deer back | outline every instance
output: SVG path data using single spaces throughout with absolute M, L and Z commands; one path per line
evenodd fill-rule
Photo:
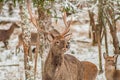
M 86 61 L 81 61 L 81 63 L 83 67 L 84 71 L 83 72 L 84 75 L 83 76 L 84 80 L 95 80 L 98 73 L 98 69 L 96 65 L 90 62 Z
M 19 28 L 19 27 L 16 23 L 12 23 L 12 24 L 8 30 L 0 30 L 0 41 L 7 41 L 10 37 L 14 30 L 14 28 Z
M 38 33 L 33 33 L 32 31 L 31 36 L 31 45 L 34 45 L 32 46 L 36 45 L 38 36 Z M 18 37 L 18 41 L 19 39 L 18 43 L 17 47 L 18 45 L 18 47 L 23 44 L 23 33 L 21 33 Z

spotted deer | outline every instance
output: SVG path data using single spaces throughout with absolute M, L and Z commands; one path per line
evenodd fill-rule
M 95 64 L 92 63 L 87 61 L 83 61 L 83 62 L 78 60 L 77 58 L 69 54 L 65 54 L 65 53 L 69 48 L 69 44 L 68 42 L 70 39 L 71 34 L 69 33 L 70 29 L 70 25 L 72 21 L 72 20 L 68 23 L 66 20 L 66 14 L 64 14 L 63 19 L 64 23 L 66 27 L 66 29 L 61 33 L 59 32 L 56 36 L 52 34 L 49 32 L 45 32 L 44 30 L 40 29 L 38 29 L 39 31 L 44 32 L 48 34 L 48 39 L 50 43 L 50 49 L 47 57 L 45 61 L 44 69 L 43 74 L 43 79 L 41 80 L 95 80 L 97 75 L 98 70 Z M 27 7 L 28 5 L 28 11 L 31 17 L 31 20 L 34 25 L 38 28 L 39 27 L 37 23 L 37 21 L 33 15 L 32 16 L 32 12 L 30 8 L 30 6 L 28 3 Z M 30 0 L 26 0 L 28 1 Z
M 117 63 L 117 59 L 118 55 L 110 56 L 105 53 L 104 52 L 103 56 L 105 60 L 105 74 L 106 80 L 120 80 L 120 70 L 117 70 L 116 68 L 117 64 L 115 63 Z
M 13 32 L 15 28 L 19 28 L 18 23 L 17 25 L 14 21 L 8 30 L 0 30 L 0 42 L 1 40 L 4 44 L 6 49 L 8 48 L 7 45 L 8 45 L 8 41 Z

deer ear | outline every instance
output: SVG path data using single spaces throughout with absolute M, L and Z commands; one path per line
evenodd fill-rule
M 50 32 L 53 37 L 59 36 L 60 34 L 60 32 L 58 30 L 54 29 L 53 28 Z
M 114 55 L 113 58 L 114 56 L 114 61 L 116 64 L 118 56 L 118 55 Z
M 103 56 L 105 60 L 108 56 L 109 55 L 104 52 L 103 55 Z
M 52 42 L 54 40 L 54 36 L 53 36 L 50 34 L 49 33 L 47 38 L 49 42 Z

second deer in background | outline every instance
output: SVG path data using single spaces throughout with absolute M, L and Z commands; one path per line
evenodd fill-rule
M 6 49 L 8 49 L 8 41 L 13 32 L 15 28 L 19 28 L 19 27 L 16 23 L 12 23 L 12 24 L 8 30 L 0 30 L 0 42 L 1 40 L 4 44 Z
M 33 33 L 32 31 L 31 36 L 31 41 L 30 42 L 32 43 L 29 43 L 33 46 L 36 46 L 37 44 L 38 33 L 33 32 L 35 33 Z M 18 45 L 16 47 L 16 51 L 19 47 L 20 48 L 21 45 L 23 45 L 23 39 L 24 41 L 23 36 L 23 34 L 21 33 L 18 37 Z
M 117 63 L 117 59 L 118 55 L 110 56 L 105 53 L 103 54 L 105 61 L 105 74 L 106 80 L 120 80 L 120 70 L 118 70 L 116 69 Z
M 37 40 L 39 39 L 37 39 L 39 35 L 37 32 L 31 32 L 31 42 L 30 40 L 31 44 L 30 42 L 31 46 L 37 46 Z M 18 39 L 18 43 L 16 47 L 16 50 L 20 48 L 21 45 L 23 45 L 23 39 L 24 41 L 23 36 L 23 34 L 21 34 L 23 33 L 19 34 Z M 55 36 L 59 35 L 60 33 L 55 29 L 51 29 L 53 30 L 49 31 L 49 33 Z M 36 48 L 35 48 L 31 51 L 34 53 Z

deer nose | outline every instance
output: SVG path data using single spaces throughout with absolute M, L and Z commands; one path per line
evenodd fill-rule
M 67 42 L 66 48 L 69 49 L 70 47 L 70 42 Z
M 67 48 L 64 48 L 61 50 L 66 51 L 67 51 Z

